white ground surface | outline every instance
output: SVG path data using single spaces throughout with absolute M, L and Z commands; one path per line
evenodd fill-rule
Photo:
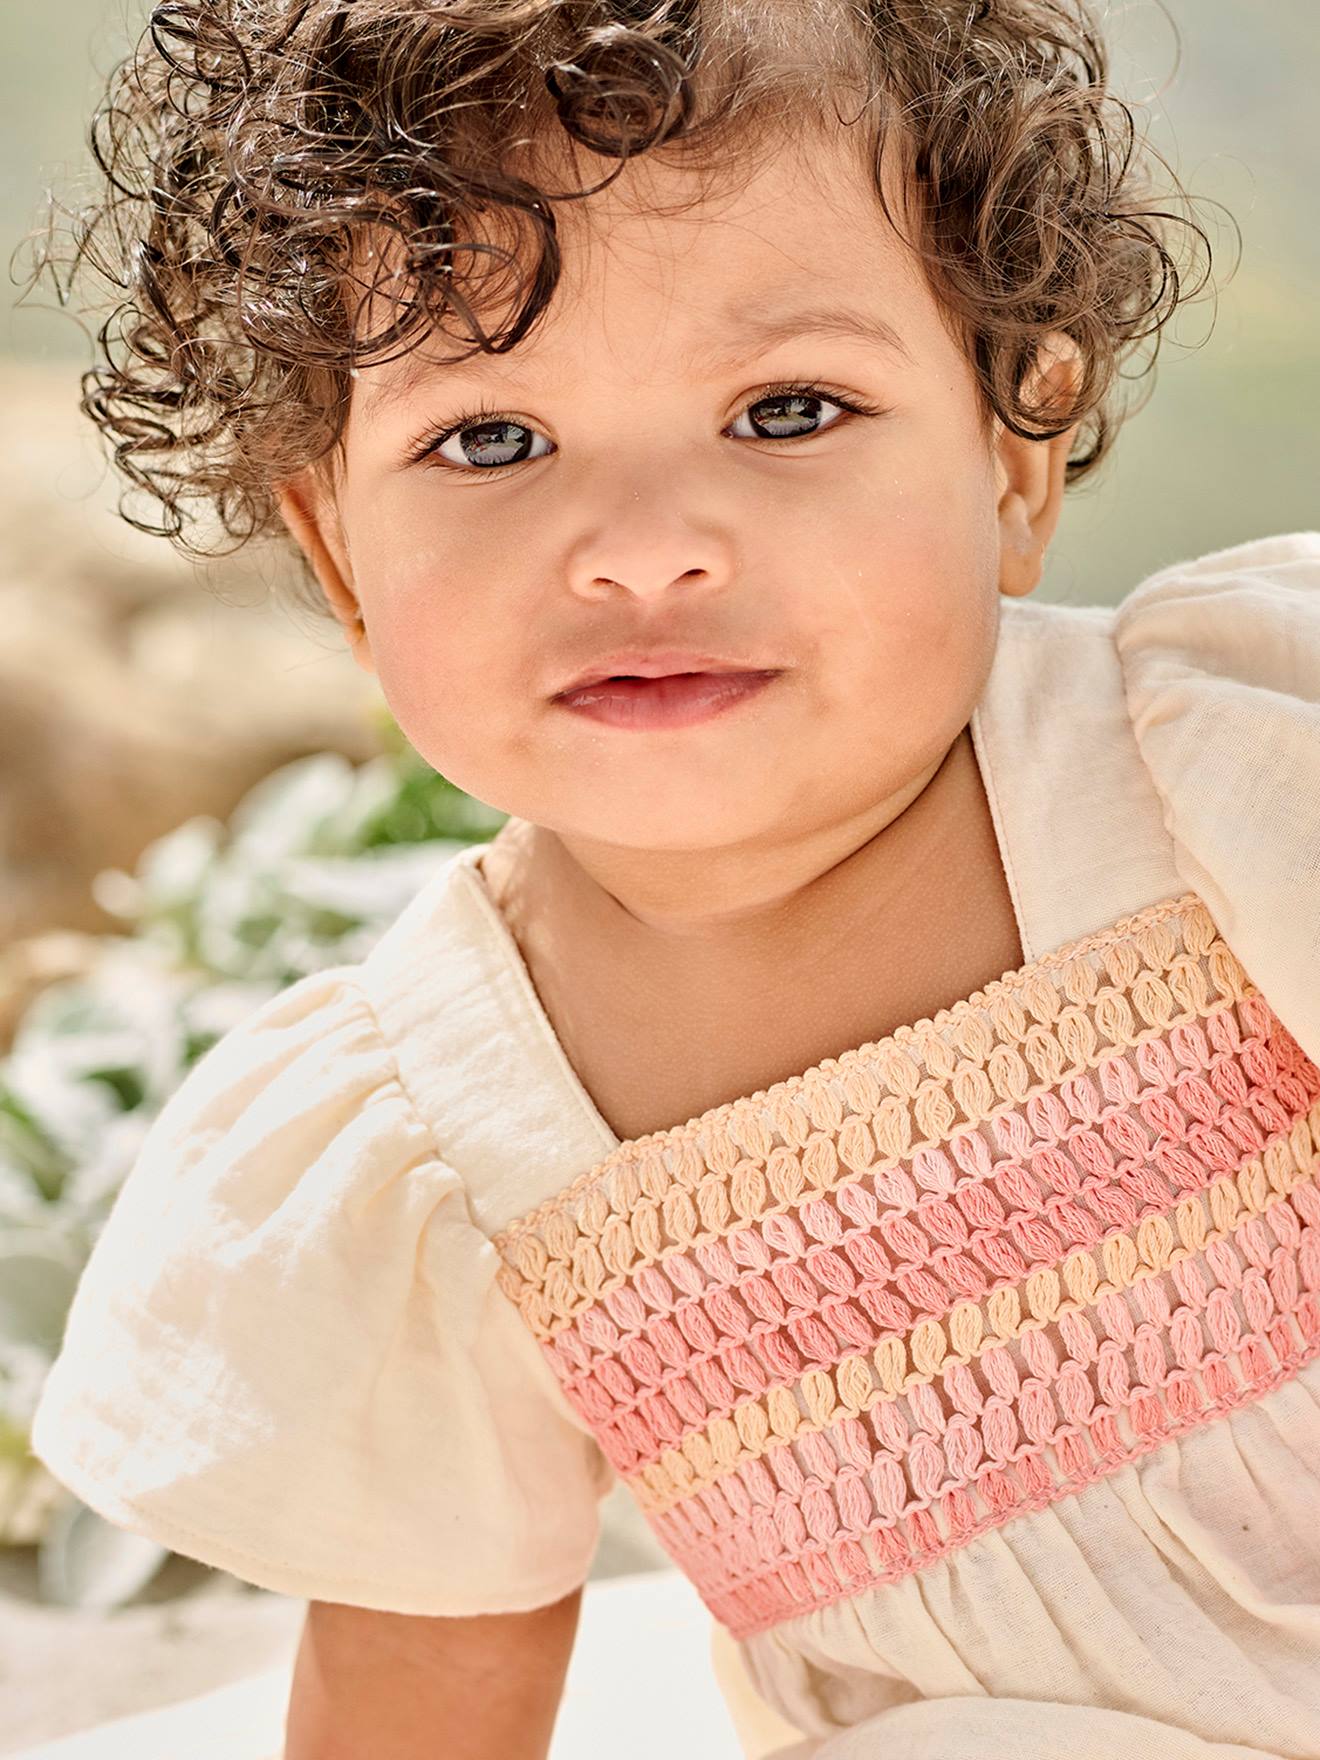
M 107 1614 L 49 1606 L 36 1600 L 34 1558 L 28 1549 L 0 1549 L 0 1755 L 13 1760 L 279 1760 L 288 1685 L 306 1603 L 253 1588 L 182 1558 L 173 1558 L 138 1601 Z M 729 1760 L 766 1755 L 795 1737 L 748 1693 L 735 1729 L 715 1672 L 731 1666 L 728 1655 L 712 1656 L 712 1621 L 691 1587 L 668 1563 L 633 1502 L 618 1485 L 602 1504 L 602 1539 L 587 1593 L 550 1760 Z
M 595 1760 L 626 1755 L 629 1760 L 675 1760 L 676 1755 L 711 1760 L 735 1760 L 743 1751 L 711 1669 L 709 1623 L 690 1585 L 674 1570 L 596 1581 L 589 1585 L 549 1760 Z M 282 1665 L 179 1705 L 161 1709 L 25 1751 L 22 1760 L 279 1760 L 289 1669 Z

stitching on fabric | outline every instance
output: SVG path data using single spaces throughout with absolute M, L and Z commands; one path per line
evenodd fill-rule
M 761 1402 L 751 1401 L 703 1432 L 695 1432 L 640 1473 L 634 1490 L 642 1506 L 660 1510 L 718 1480 L 744 1460 L 762 1457 L 770 1450 L 813 1433 L 827 1433 L 844 1418 L 865 1415 L 882 1402 L 894 1402 L 918 1386 L 935 1384 L 951 1363 L 971 1365 L 1008 1342 L 1019 1342 L 1071 1314 L 1080 1314 L 1111 1293 L 1137 1292 L 1142 1283 L 1166 1273 L 1220 1241 L 1235 1245 L 1240 1231 L 1256 1217 L 1272 1222 L 1272 1214 L 1311 1173 L 1294 1166 L 1283 1185 L 1237 1222 L 1206 1226 L 1200 1198 L 1177 1207 L 1181 1245 L 1175 1245 L 1165 1218 L 1149 1217 L 1136 1232 L 1108 1238 L 1101 1251 L 1106 1276 L 1097 1276 L 1091 1253 L 1074 1255 L 1064 1264 L 1062 1279 L 1072 1293 L 1061 1299 L 1056 1269 L 1035 1269 L 1022 1290 L 1003 1289 L 983 1304 L 966 1304 L 953 1312 L 946 1326 L 927 1316 L 913 1330 L 909 1347 L 914 1367 L 907 1369 L 908 1348 L 902 1338 L 888 1338 L 875 1348 L 872 1359 L 881 1384 L 874 1387 L 867 1357 L 846 1358 L 835 1372 L 811 1371 L 800 1380 L 809 1416 L 803 1417 L 791 1395 L 768 1414 Z M 1214 1219 L 1233 1201 L 1235 1181 L 1225 1178 L 1204 1195 Z M 1049 1386 L 1059 1367 L 1045 1354 L 1041 1382 Z M 765 1433 L 758 1435 L 745 1414 L 754 1407 L 765 1421 Z M 733 1422 L 738 1447 L 732 1453 L 724 1425 Z M 1017 1317 L 1024 1295 L 1027 1314 Z M 1320 1115 L 1314 1128 L 1320 1139 Z
M 476 856 L 473 852 L 465 862 L 460 859 L 458 870 L 490 929 L 498 938 L 504 951 L 502 966 L 513 978 L 526 1017 L 537 1034 L 549 1048 L 565 1079 L 564 1085 L 595 1136 L 602 1137 L 613 1150 L 619 1141 L 588 1094 L 549 1020 L 515 937 L 475 868 Z
M 814 1542 L 805 1548 L 800 1563 L 779 1565 L 769 1578 L 783 1573 L 793 1600 L 786 1606 L 783 1594 L 773 1603 L 761 1592 L 765 1579 L 743 1588 L 731 1604 L 698 1588 L 709 1611 L 740 1640 L 872 1588 L 899 1580 L 964 1546 L 984 1532 L 1071 1495 L 1118 1468 L 1279 1387 L 1320 1355 L 1320 1302 L 1310 1293 L 1293 1316 L 1306 1341 L 1298 1350 L 1285 1320 L 1269 1341 L 1281 1357 L 1277 1369 L 1236 1386 L 1223 1386 L 1231 1367 L 1221 1360 L 1213 1382 L 1224 1389 L 1218 1397 L 1173 1419 L 1166 1428 L 1140 1436 L 1126 1447 L 1118 1443 L 1100 1452 L 1090 1467 L 1075 1476 L 1044 1484 L 1040 1459 L 1028 1452 L 1012 1463 L 1030 1492 L 1014 1499 L 1008 1473 L 987 1473 L 977 1491 L 1000 1500 L 983 1517 L 968 1519 L 970 1499 L 951 1492 L 941 1512 L 951 1526 L 942 1534 L 930 1504 L 915 1509 L 893 1529 L 875 1528 L 867 1537 L 877 1542 L 888 1539 L 881 1568 L 873 1567 L 855 1539 L 837 1543 L 838 1565 L 828 1556 L 828 1543 Z
M 839 1260 L 838 1247 L 868 1241 L 874 1224 L 864 1222 L 824 1248 L 805 1244 L 775 1260 L 777 1266 L 804 1267 L 802 1276 L 771 1279 L 755 1271 L 724 1283 L 718 1264 L 705 1291 L 676 1299 L 661 1312 L 614 1316 L 590 1330 L 595 1343 L 574 1338 L 575 1350 L 566 1352 L 562 1335 L 546 1351 L 575 1408 L 614 1429 L 631 1413 L 695 1378 L 700 1392 L 683 1385 L 686 1405 L 712 1403 L 702 1423 L 725 1418 L 768 1397 L 770 1388 L 794 1386 L 805 1371 L 793 1361 L 780 1373 L 757 1372 L 746 1348 L 750 1342 L 773 1360 L 772 1345 L 779 1330 L 786 1327 L 802 1358 L 829 1363 L 851 1346 L 870 1348 L 880 1323 L 893 1330 L 917 1329 L 968 1301 L 984 1308 L 1049 1264 L 1060 1262 L 1059 1244 L 1073 1246 L 1065 1264 L 1085 1279 L 1089 1253 L 1110 1253 L 1109 1241 L 1134 1235 L 1193 1196 L 1219 1206 L 1214 1167 L 1208 1160 L 1189 1177 L 1181 1198 L 1173 1181 L 1147 1183 L 1142 1207 L 1122 1236 L 1106 1235 L 1105 1187 L 1116 1175 L 1100 1170 L 1059 1205 L 1050 1228 L 1033 1233 L 1025 1213 L 989 1223 L 964 1243 L 980 1261 L 959 1255 L 965 1281 L 961 1289 L 942 1272 L 954 1249 L 931 1243 L 929 1214 L 916 1218 L 920 1233 L 903 1240 L 900 1265 L 875 1264 L 876 1255 L 850 1254 L 856 1272 Z M 637 1350 L 664 1369 L 631 1397 L 610 1400 L 598 1374 L 603 1364 L 623 1355 L 634 1382 L 642 1375 Z M 756 1386 L 751 1399 L 738 1400 L 728 1380 L 733 1369 L 728 1360 L 707 1368 L 732 1348 Z M 1005 1260 L 995 1243 L 1012 1227 L 1018 1263 L 997 1279 L 990 1267 Z M 1268 1141 L 1239 1142 L 1254 1157 L 1287 1154 L 1280 1132 Z M 1287 1116 L 1277 1094 L 1257 1090 L 1263 1109 Z M 1123 1188 L 1124 1208 L 1136 1211 L 1135 1196 Z M 766 1302 L 767 1283 L 781 1298 Z M 724 1300 L 727 1291 L 745 1297 L 741 1302 Z M 615 1463 L 633 1471 L 636 1458 Z M 821 1314 L 835 1330 L 819 1330 Z M 779 1309 L 756 1319 L 758 1308 Z M 854 1303 L 869 1317 L 861 1323 Z M 643 1457 L 661 1452 L 640 1448 Z
M 494 1238 L 501 1251 L 573 1205 L 586 1192 L 619 1169 L 634 1167 L 658 1151 L 691 1149 L 690 1165 L 699 1154 L 698 1138 L 708 1135 L 713 1139 L 709 1153 L 717 1157 L 723 1149 L 735 1156 L 741 1148 L 736 1133 L 759 1109 L 789 1106 L 800 1099 L 821 1116 L 822 1129 L 838 1106 L 829 1082 L 868 1076 L 868 1066 L 912 1064 L 914 1053 L 938 1070 L 941 1063 L 955 1064 L 944 1035 L 970 1034 L 974 1042 L 985 1037 L 985 1024 L 976 1017 L 1011 1018 L 1019 996 L 1055 973 L 1073 973 L 1083 987 L 1095 981 L 1086 956 L 1117 950 L 1120 974 L 1132 956 L 1128 942 L 1180 916 L 1185 918 L 1184 939 L 1191 933 L 1208 948 L 1217 942 L 1232 965 L 1236 965 L 1198 895 L 1191 892 L 1151 905 L 1091 935 L 1066 944 L 917 1023 L 901 1026 L 880 1040 L 851 1049 L 754 1094 L 714 1107 L 684 1124 L 624 1141 L 560 1192 L 528 1214 L 506 1225 Z M 1075 1000 L 1093 1001 L 1083 988 Z
M 1037 955 L 1028 935 L 1022 888 L 1014 851 L 1008 838 L 998 780 L 985 729 L 985 720 L 982 704 L 977 703 L 970 718 L 977 765 L 991 815 L 999 858 L 1008 884 L 1016 924 L 1024 955 L 1024 969 L 1037 963 Z
M 984 1158 L 976 1128 L 1049 1103 L 1054 1091 L 1104 1063 L 1114 1049 L 1136 1052 L 1207 1011 L 1209 987 L 1200 962 L 1204 956 L 1219 1001 L 1240 1002 L 1256 992 L 1202 907 L 1182 913 L 1183 953 L 1169 932 L 1170 912 L 1145 923 L 1121 942 L 1106 938 L 1112 983 L 1104 986 L 1093 966 L 1079 958 L 1055 963 L 1062 989 L 1035 973 L 1013 993 L 1002 992 L 979 1019 L 968 1009 L 951 1022 L 954 1043 L 932 1031 L 899 1046 L 884 1040 L 869 1058 L 859 1053 L 848 1058 L 838 1090 L 828 1073 L 814 1071 L 768 1091 L 774 1098 L 763 1106 L 754 1098 L 720 1107 L 708 1132 L 674 1131 L 667 1142 L 626 1155 L 631 1143 L 606 1158 L 585 1189 L 579 1181 L 538 1210 L 539 1234 L 527 1221 L 492 1237 L 503 1261 L 502 1284 L 536 1330 L 562 1330 L 577 1312 L 636 1274 L 639 1266 L 660 1263 L 733 1227 L 740 1187 L 762 1181 L 775 1195 L 772 1204 L 751 1204 L 746 1221 L 829 1192 L 857 1171 L 877 1177 L 897 1164 L 947 1152 Z M 1147 1024 L 1137 1027 L 1129 990 Z M 1097 1045 L 1097 1026 L 1110 1043 Z M 574 1211 L 574 1193 L 586 1200 Z

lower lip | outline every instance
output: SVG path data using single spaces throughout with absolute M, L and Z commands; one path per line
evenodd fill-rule
M 774 671 L 676 674 L 653 679 L 610 679 L 563 694 L 555 699 L 565 707 L 607 725 L 636 729 L 667 729 L 688 726 L 710 719 L 757 695 L 778 674 Z

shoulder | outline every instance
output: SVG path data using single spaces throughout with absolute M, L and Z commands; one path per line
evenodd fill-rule
M 1111 633 L 1135 742 L 1158 796 L 1180 872 L 1205 903 L 1246 969 L 1312 1058 L 1320 1058 L 1320 646 L 1320 531 L 1275 535 L 1173 564 L 1147 577 L 1114 609 Z
M 441 857 L 441 866 L 423 882 L 364 959 L 321 969 L 295 980 L 243 1016 L 195 1062 L 150 1125 L 99 1242 L 90 1282 L 99 1274 L 128 1277 L 130 1266 L 111 1265 L 117 1242 L 130 1251 L 134 1224 L 150 1228 L 156 1246 L 204 1253 L 222 1240 L 297 1224 L 322 1247 L 363 1238 L 363 1207 L 378 1201 L 405 1173 L 414 1206 L 428 1184 L 436 1200 L 461 1183 L 437 1144 L 432 1117 L 419 1106 L 400 1065 L 402 1022 L 383 1019 L 405 994 L 419 1013 L 441 1018 L 464 1011 L 442 930 L 453 862 Z M 159 1269 L 170 1261 L 163 1250 L 152 1263 Z M 327 1261 L 310 1255 L 309 1269 Z
M 373 1131 L 378 1135 L 388 1129 L 390 1108 L 381 1104 L 398 1085 L 397 1071 L 357 965 L 341 965 L 312 973 L 285 987 L 238 1021 L 197 1060 L 152 1122 L 119 1203 L 122 1208 L 159 1181 L 172 1193 L 182 1190 L 182 1175 L 204 1163 L 216 1169 L 216 1150 L 233 1166 L 246 1161 L 248 1148 L 264 1141 L 267 1182 L 283 1171 L 292 1181 L 316 1150 L 328 1146 L 350 1117 L 370 1104 Z M 399 1094 L 399 1124 L 408 1110 Z
M 1277 601 L 1280 593 L 1310 595 L 1320 591 L 1320 531 L 1305 530 L 1269 535 L 1171 563 L 1145 576 L 1116 607 L 1120 617 L 1156 603 L 1189 600 L 1203 602 L 1223 597 L 1226 592 L 1256 592 Z
M 479 864 L 490 844 L 479 844 L 460 850 L 410 904 L 363 961 L 361 982 L 407 1092 L 449 1159 L 462 1168 L 473 1216 L 492 1237 L 516 1217 L 548 1200 L 617 1145 L 615 1138 L 580 1081 L 545 1011 L 519 947 Z
M 1284 829 L 1281 819 L 1291 819 L 1293 834 L 1320 833 L 1320 821 L 1311 813 L 1320 768 L 1320 531 L 1267 537 L 1165 567 L 1140 582 L 1112 612 L 1112 634 L 1128 712 L 1140 750 L 1165 801 L 1166 818 L 1186 822 L 1206 816 L 1221 830 L 1234 819 L 1264 847 Z
M 1187 890 L 1171 861 L 1168 838 L 1149 776 L 1135 747 L 1113 635 L 1114 608 L 1029 598 L 1004 598 L 992 670 L 972 719 L 973 733 L 1027 960 L 1038 958 L 1144 907 Z
M 425 1233 L 433 1218 L 463 1214 L 459 1177 L 442 1159 L 406 1091 L 354 965 L 319 970 L 291 984 L 240 1020 L 197 1061 L 152 1121 L 93 1246 L 76 1291 L 64 1338 L 65 1357 L 117 1337 L 125 1346 L 150 1334 L 166 1357 L 181 1340 L 244 1328 L 253 1344 L 274 1302 L 305 1313 L 332 1310 L 355 1268 L 397 1257 L 409 1264 L 418 1244 L 399 1231 Z M 378 1289 L 361 1295 L 364 1309 L 379 1301 Z
M 1181 673 L 1217 677 L 1246 690 L 1277 690 L 1314 701 L 1320 676 L 1320 532 L 1305 531 L 1266 537 L 1166 566 L 1142 580 L 1116 607 L 1113 617 L 1113 639 L 1134 695 L 1156 682 L 1169 683 Z
M 499 1285 L 500 1257 L 473 1210 L 468 1184 L 411 1094 L 375 1003 L 395 992 L 369 960 L 303 977 L 255 1009 L 204 1054 L 153 1121 L 86 1262 L 31 1424 L 31 1449 L 52 1475 L 108 1520 L 276 1591 L 416 1614 L 506 1612 L 553 1600 L 584 1579 L 596 1537 L 596 1501 L 609 1484 L 608 1464 L 567 1403 L 535 1339 Z M 411 972 L 434 1017 L 451 1006 L 450 980 L 424 965 Z

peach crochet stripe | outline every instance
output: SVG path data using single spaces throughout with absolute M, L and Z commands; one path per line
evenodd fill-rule
M 933 1017 L 750 1096 L 716 1108 L 679 1127 L 623 1143 L 563 1192 L 497 1235 L 502 1283 L 538 1334 L 557 1330 L 645 1265 L 828 1190 L 851 1173 L 916 1158 L 951 1141 L 971 1143 L 970 1127 L 1027 1108 L 1026 1123 L 1034 1121 L 1033 1100 L 1056 1106 L 1074 1097 L 1068 1080 L 1115 1064 L 1111 1053 L 1131 1049 L 1250 991 L 1249 982 L 1195 894 L 1162 903 L 1027 966 Z
M 991 1386 L 1002 1373 L 1002 1346 L 1017 1339 L 1039 1382 L 1057 1390 L 1064 1410 L 1090 1398 L 1077 1365 L 1085 1364 L 1112 1401 L 1129 1397 L 1121 1340 L 1164 1359 L 1154 1341 L 1159 1325 L 1178 1332 L 1178 1348 L 1194 1348 L 1184 1323 L 1175 1330 L 1170 1294 L 1151 1283 L 1165 1272 L 1188 1313 L 1205 1313 L 1216 1336 L 1233 1324 L 1232 1305 L 1203 1292 L 1203 1268 L 1186 1262 L 1218 1243 L 1227 1243 L 1251 1269 L 1242 1278 L 1256 1301 L 1263 1275 L 1282 1312 L 1295 1306 L 1301 1223 L 1295 1209 L 1280 1208 L 1303 1181 L 1313 1184 L 1320 1127 L 1320 1105 L 1304 1121 L 1306 1163 L 1299 1161 L 1296 1138 L 1276 1140 L 1269 1174 L 1261 1157 L 1177 1207 L 1178 1243 L 1166 1217 L 1149 1217 L 1135 1233 L 1105 1240 L 1100 1271 L 1090 1253 L 1075 1254 L 1060 1268 L 1034 1272 L 1022 1289 L 1001 1289 L 984 1304 L 960 1304 L 943 1323 L 928 1318 L 913 1329 L 909 1343 L 891 1335 L 871 1353 L 847 1357 L 833 1370 L 811 1370 L 793 1385 L 773 1390 L 767 1401 L 749 1401 L 685 1438 L 637 1476 L 633 1488 L 643 1508 L 659 1512 L 792 1440 L 804 1445 L 827 1480 L 839 1471 L 836 1458 L 805 1441 L 815 1431 L 837 1446 L 842 1460 L 896 1436 L 892 1456 L 901 1463 L 911 1440 L 901 1420 L 876 1408 L 909 1393 L 929 1435 L 947 1433 L 959 1443 L 972 1415 L 982 1419 L 986 1406 L 974 1377 L 959 1377 L 961 1416 L 944 1425 L 937 1403 L 913 1391 L 955 1374 L 954 1365 L 977 1363 Z M 1134 1331 L 1110 1297 L 1130 1290 L 1147 1317 Z M 1236 1289 L 1231 1260 L 1221 1253 L 1206 1260 L 1212 1271 Z M 1062 1370 L 1047 1328 L 1054 1324 L 1067 1342 L 1069 1360 Z M 1088 1309 L 1098 1307 L 1110 1336 L 1098 1341 Z M 870 1415 L 873 1438 L 864 1438 L 853 1421 Z M 1240 1204 L 1247 1212 L 1234 1223 L 1212 1221 L 1232 1216 Z
M 654 1312 L 616 1292 L 544 1346 L 573 1406 L 592 1423 L 616 1469 L 627 1474 L 653 1460 L 684 1431 L 732 1415 L 738 1423 L 774 1409 L 773 1391 L 793 1385 L 808 1362 L 826 1366 L 894 1331 L 907 1331 L 969 1297 L 985 1297 L 1028 1278 L 1032 1265 L 1061 1261 L 1073 1250 L 1100 1245 L 1116 1220 L 1144 1236 L 1187 1193 L 1199 1191 L 1266 1141 L 1260 1120 L 1286 1131 L 1301 1078 L 1284 1057 L 1272 1058 L 1272 1080 L 1252 1084 L 1230 1051 L 1217 1060 L 1216 1087 L 1239 1103 L 1221 1130 L 1201 1129 L 1197 1155 L 1170 1159 L 1158 1137 L 1133 1145 L 1128 1167 L 1104 1158 L 1094 1133 L 1072 1133 L 1072 1157 L 1044 1153 L 989 1163 L 980 1184 L 968 1178 L 956 1188 L 957 1203 L 933 1197 L 909 1206 L 900 1226 L 861 1181 L 803 1208 L 801 1220 L 780 1218 L 765 1228 L 756 1270 L 741 1269 L 730 1252 L 698 1247 L 691 1261 L 667 1260 L 667 1286 L 654 1276 L 637 1280 Z M 1190 1072 L 1164 1073 L 1148 1094 L 1175 1094 L 1189 1123 L 1208 1124 L 1221 1104 Z M 1239 1011 L 1261 1017 L 1262 1033 L 1237 1043 L 1260 1071 L 1269 1048 L 1263 1003 L 1251 998 Z M 1234 1046 L 1233 1021 L 1216 1013 L 1208 1019 L 1216 1043 Z
M 636 1495 L 654 1530 L 716 1616 L 740 1637 L 904 1574 L 996 1523 L 1046 1503 L 1275 1383 L 1320 1351 L 1320 1075 L 1247 977 L 1195 893 L 1161 902 L 1027 966 L 931 1019 L 673 1129 L 623 1144 L 554 1199 L 496 1236 L 502 1288 L 518 1305 L 569 1400 Z

